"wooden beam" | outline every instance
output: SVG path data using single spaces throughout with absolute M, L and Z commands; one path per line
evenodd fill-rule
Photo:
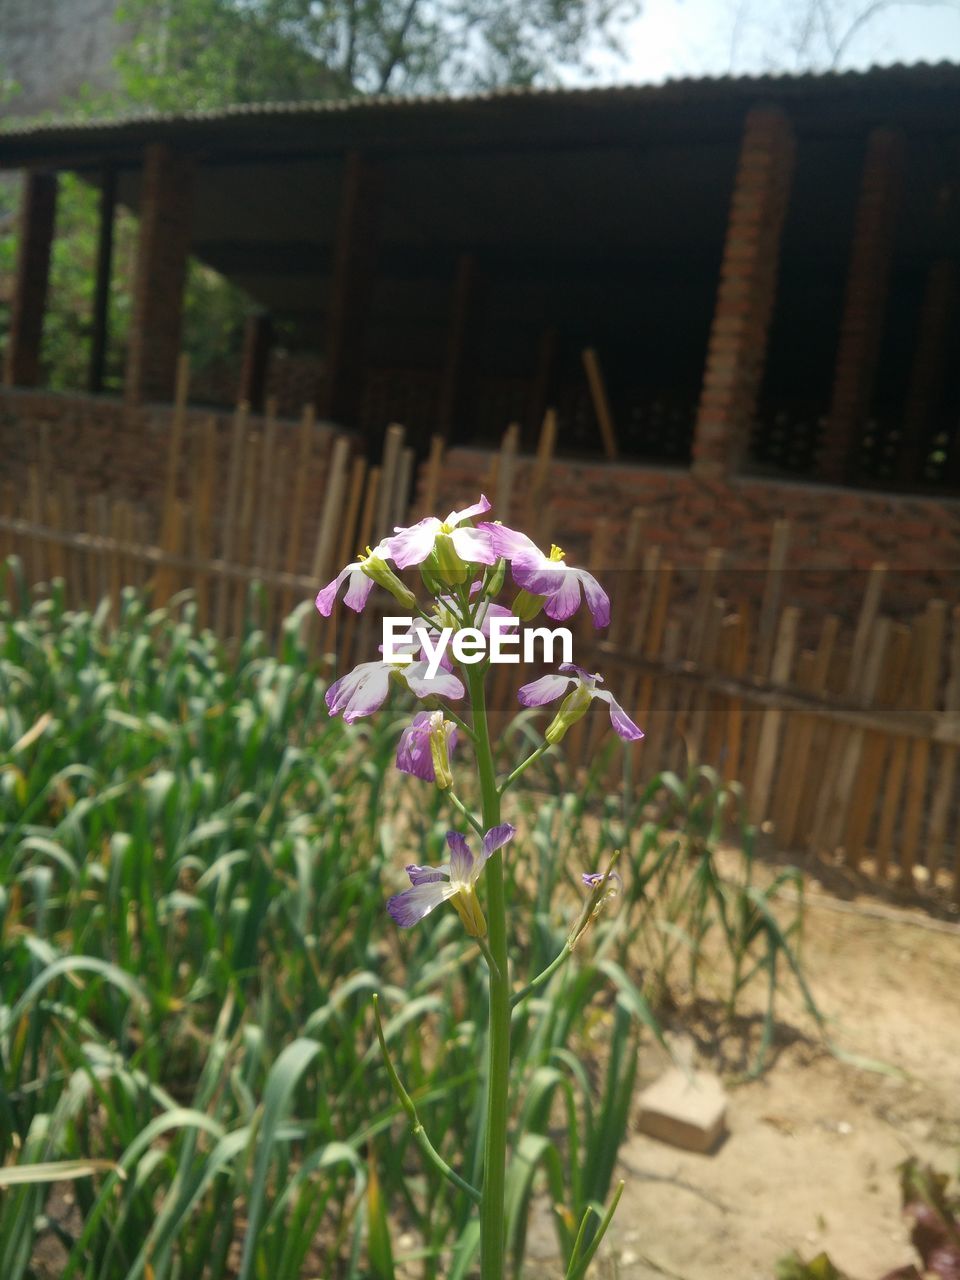
M 336 236 L 324 352 L 325 371 L 318 406 L 321 417 L 347 425 L 357 425 L 359 415 L 365 352 L 365 326 L 372 294 L 376 265 L 381 178 L 378 168 L 359 152 L 351 151 L 346 159 Z
M 57 193 L 57 176 L 51 173 L 31 172 L 25 175 L 19 215 L 17 263 L 5 357 L 4 380 L 7 386 L 31 387 L 37 385 L 40 368 L 40 353 L 48 284 L 50 259 L 55 225 Z

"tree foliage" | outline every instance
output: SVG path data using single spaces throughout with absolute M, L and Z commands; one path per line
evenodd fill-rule
M 640 11 L 640 0 L 417 0 L 179 0 L 175 6 L 160 5 L 154 0 L 127 0 L 119 16 L 132 26 L 133 35 L 117 59 L 125 97 L 159 109 L 211 108 L 230 102 L 313 99 L 379 93 L 479 90 L 505 84 L 524 85 L 555 80 L 565 68 L 586 68 L 592 50 L 604 46 L 617 48 L 617 30 Z

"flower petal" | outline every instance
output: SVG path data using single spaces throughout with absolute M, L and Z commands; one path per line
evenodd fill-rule
M 452 511 L 448 516 L 445 523 L 450 526 L 455 526 L 465 519 L 487 513 L 491 508 L 491 504 L 485 495 L 481 494 L 479 501 L 468 507 L 458 511 Z
M 393 559 L 398 569 L 420 564 L 428 557 L 433 549 L 437 533 L 441 527 L 440 522 L 436 517 L 427 517 L 407 528 L 397 527 L 395 535 L 385 540 L 385 546 L 388 556 Z
M 546 705 L 560 698 L 574 681 L 572 677 L 553 674 L 548 674 L 521 687 L 518 691 L 518 699 L 522 705 L 530 707 Z
M 611 617 L 611 607 L 608 595 L 593 576 L 585 570 L 577 570 L 576 575 L 580 580 L 589 610 L 596 628 L 604 628 L 609 626 Z
M 644 737 L 643 731 L 634 723 L 609 691 L 603 690 L 595 690 L 593 696 L 608 703 L 610 710 L 610 718 L 612 727 L 623 740 L 634 741 Z
M 450 866 L 450 881 L 462 884 L 469 883 L 475 878 L 473 874 L 474 866 L 474 858 L 465 839 L 461 833 L 454 831 L 448 831 L 446 837 L 448 845 L 451 851 Z
M 349 575 L 348 588 L 343 601 L 345 605 L 358 613 L 363 610 L 374 584 L 373 579 L 359 569 Z
M 427 678 L 427 663 L 422 661 L 396 668 L 412 693 L 419 698 L 437 696 L 455 699 L 462 699 L 466 690 L 459 678 L 441 668 L 433 678 Z
M 549 562 L 547 557 L 527 535 L 497 523 L 481 522 L 476 527 L 489 535 L 496 555 L 512 561 L 516 557 L 525 557 L 531 564 L 540 561 Z
M 576 571 L 569 571 L 563 575 L 557 589 L 552 593 L 537 592 L 540 594 L 547 594 L 547 598 L 544 604 L 544 612 L 546 616 L 556 621 L 566 620 L 574 614 L 580 606 L 581 598 L 580 585 Z
M 398 926 L 402 928 L 412 927 L 454 894 L 457 890 L 448 883 L 431 882 L 419 884 L 389 899 L 387 903 L 387 911 Z
M 389 688 L 390 665 L 380 662 L 361 663 L 350 672 L 333 683 L 326 692 L 325 701 L 331 715 L 343 714 L 344 722 L 351 723 L 358 718 L 371 714 L 379 708 L 386 698 Z
M 348 565 L 342 569 L 335 579 L 321 589 L 316 598 L 316 607 L 322 616 L 327 617 L 331 615 L 339 587 L 347 576 L 359 569 L 359 562 Z
M 596 673 L 589 672 L 584 668 L 574 663 L 560 663 L 558 670 L 563 673 L 576 676 L 585 682 L 604 683 L 603 677 Z
M 512 839 L 516 832 L 516 828 L 509 823 L 505 823 L 491 829 L 485 833 L 482 844 L 484 861 L 491 856 L 493 852 L 502 847 Z
M 534 595 L 552 596 L 563 588 L 564 581 L 572 576 L 572 571 L 559 562 L 551 561 L 537 552 L 536 557 L 526 555 L 516 556 L 512 562 L 513 578 L 517 585 Z
M 465 528 L 455 528 L 449 536 L 454 548 L 461 559 L 467 562 L 488 565 L 494 564 L 498 558 L 491 543 L 489 536 L 481 530 L 469 527 Z
M 414 864 L 408 864 L 405 869 L 413 886 L 426 883 L 437 883 L 450 878 L 449 864 L 444 864 L 436 868 Z
M 429 782 L 435 781 L 435 773 L 430 742 L 430 729 L 431 713 L 424 711 L 416 714 L 411 724 L 402 733 L 398 743 L 396 755 L 396 767 L 401 771 Z

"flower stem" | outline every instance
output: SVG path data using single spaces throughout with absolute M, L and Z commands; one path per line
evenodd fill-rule
M 481 1280 L 503 1280 L 505 1247 L 504 1208 L 506 1152 L 509 1103 L 510 1011 L 505 899 L 502 850 L 498 850 L 487 861 L 485 872 L 487 895 L 488 944 L 493 962 L 489 977 L 489 1030 L 486 1126 L 484 1141 L 484 1172 L 480 1210 L 481 1230 Z M 500 797 L 497 786 L 485 700 L 484 671 L 472 665 L 466 671 L 472 707 L 484 827 L 488 830 L 500 823 Z
M 549 749 L 551 743 L 545 742 L 539 746 L 506 777 L 498 789 L 501 797 L 507 789 L 534 763 Z

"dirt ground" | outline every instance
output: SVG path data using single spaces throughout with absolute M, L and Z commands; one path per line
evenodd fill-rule
M 678 1018 L 672 1033 L 679 1055 L 721 1075 L 729 1090 L 728 1137 L 711 1156 L 689 1154 L 635 1132 L 624 1147 L 621 1164 L 626 1187 L 598 1276 L 634 1280 L 773 1280 L 777 1260 L 793 1249 L 809 1260 L 823 1249 L 854 1280 L 875 1280 L 893 1267 L 915 1260 L 901 1219 L 897 1164 L 914 1153 L 955 1176 L 960 1170 L 960 926 L 912 907 L 880 900 L 844 883 L 840 898 L 823 887 L 830 874 L 812 867 L 802 955 L 814 996 L 829 1021 L 829 1035 L 843 1050 L 887 1063 L 901 1074 L 884 1074 L 844 1063 L 826 1050 L 792 982 L 786 981 L 779 1001 L 775 1058 L 762 1079 L 738 1083 L 758 1030 L 758 1018 L 747 1016 L 722 1032 L 708 1005 Z M 667 1059 L 650 1049 L 640 1065 L 644 1082 L 656 1078 Z M 552 1274 L 546 1255 L 530 1264 L 530 1277 Z M 896 920 L 864 914 L 878 911 L 898 916 Z M 547 1235 L 536 1233 L 546 1252 Z

